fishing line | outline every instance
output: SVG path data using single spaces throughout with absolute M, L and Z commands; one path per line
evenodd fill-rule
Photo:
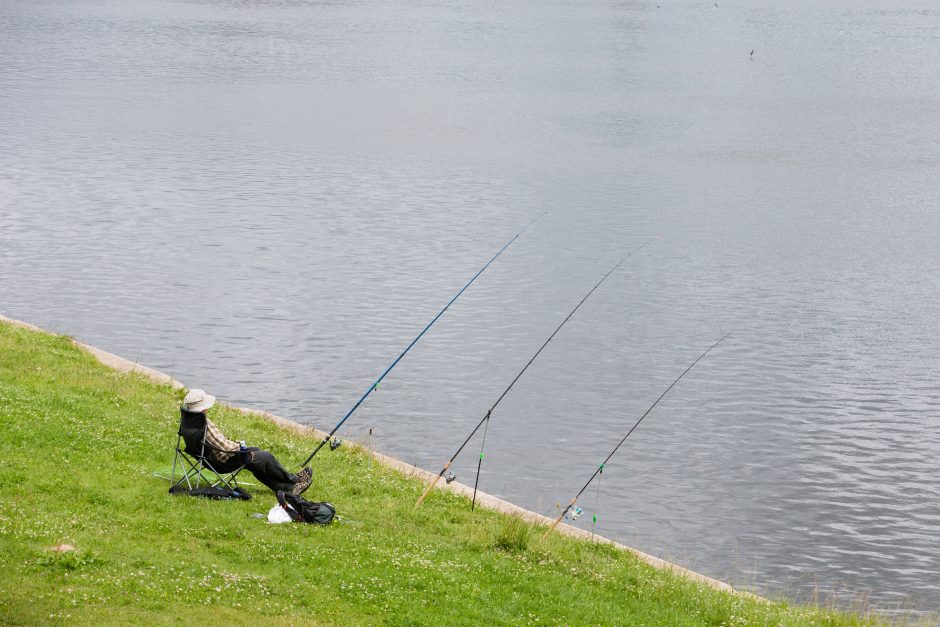
M 591 483 L 603 470 L 605 466 L 625 441 L 660 402 L 692 368 L 712 350 L 727 338 L 731 334 L 727 334 L 707 349 L 689 366 L 682 372 L 634 424 L 613 450 L 594 472 L 581 489 L 551 525 L 542 538 L 543 541 L 555 528 L 575 505 L 578 500 Z
M 488 429 L 489 420 L 487 419 L 485 424 L 481 443 L 481 447 L 478 461 L 478 465 L 474 488 L 473 496 L 471 504 L 471 511 L 475 510 L 475 502 L 481 466 L 484 455 L 485 442 Z
M 598 509 L 599 497 L 603 474 L 603 464 L 599 470 L 599 471 L 594 509 L 592 520 L 591 536 L 591 540 L 593 543 L 598 516 Z
M 405 355 L 443 314 L 484 271 L 518 238 L 534 224 L 548 213 L 541 214 L 533 220 L 503 246 L 460 290 L 437 314 L 385 370 L 366 391 L 347 413 L 325 437 L 301 465 L 302 468 L 307 465 L 323 446 L 329 443 L 332 451 L 340 446 L 341 442 L 338 438 L 333 441 L 333 436 L 373 391 L 377 389 L 378 385 L 401 360 Z
M 565 318 L 519 372 L 506 389 L 501 394 L 453 455 L 438 474 L 429 483 L 425 491 L 415 504 L 416 509 L 421 504 L 440 479 L 450 468 L 456 458 L 481 426 L 488 423 L 492 413 L 524 373 L 573 315 L 610 275 L 633 255 L 651 242 L 653 240 L 648 240 L 625 256 L 606 273 L 591 289 Z M 482 464 L 483 454 L 481 450 L 475 483 L 472 505 L 475 504 L 480 468 Z M 456 477 L 452 472 L 447 475 L 446 483 L 452 482 Z

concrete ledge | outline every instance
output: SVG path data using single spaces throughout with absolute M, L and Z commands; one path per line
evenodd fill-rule
M 751 593 L 735 590 L 731 585 L 652 556 L 615 541 L 563 523 L 557 526 L 555 531 L 569 536 L 607 544 L 634 555 L 643 561 L 657 568 L 666 570 L 716 589 L 757 599 L 763 599 Z M 169 385 L 177 389 L 186 388 L 182 383 L 163 373 L 78 341 L 72 338 L 74 344 L 90 353 L 103 364 L 121 372 L 138 372 L 156 382 Z M 477 492 L 477 503 L 482 507 L 518 517 L 533 523 L 547 526 L 553 523 L 553 519 L 523 508 L 487 493 Z M 239 412 L 260 416 L 291 432 L 321 440 L 326 437 L 326 433 L 261 410 L 239 407 L 235 407 Z M 375 451 L 367 450 L 372 457 L 385 466 L 426 482 L 433 480 L 438 475 Z M 455 481 L 450 484 L 439 484 L 437 488 L 470 497 L 473 493 L 473 487 Z M 48 332 L 31 324 L 0 315 L 0 321 L 23 328 L 44 333 Z M 350 443 L 352 447 L 368 450 L 358 444 Z

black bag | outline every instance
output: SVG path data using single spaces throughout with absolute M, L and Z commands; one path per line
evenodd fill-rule
M 277 502 L 287 511 L 293 521 L 325 525 L 333 521 L 335 514 L 335 507 L 327 502 L 310 502 L 300 497 L 284 491 L 277 491 Z

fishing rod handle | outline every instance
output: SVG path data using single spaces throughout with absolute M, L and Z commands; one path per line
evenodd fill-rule
M 445 464 L 445 465 L 441 472 L 435 477 L 433 479 L 429 484 L 422 495 L 416 503 L 414 508 L 416 509 L 420 506 L 431 491 L 436 485 L 444 474 L 449 468 L 451 465 L 450 461 Z
M 540 542 L 545 540 L 558 525 L 561 521 L 567 512 L 573 507 L 577 500 L 576 496 L 569 504 L 560 514 L 554 521 L 542 537 Z

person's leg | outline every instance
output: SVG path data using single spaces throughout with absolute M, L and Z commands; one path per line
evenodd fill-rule
M 296 476 L 287 471 L 269 451 L 253 451 L 252 458 L 245 466 L 260 482 L 275 492 L 280 490 L 290 491 L 296 481 Z

